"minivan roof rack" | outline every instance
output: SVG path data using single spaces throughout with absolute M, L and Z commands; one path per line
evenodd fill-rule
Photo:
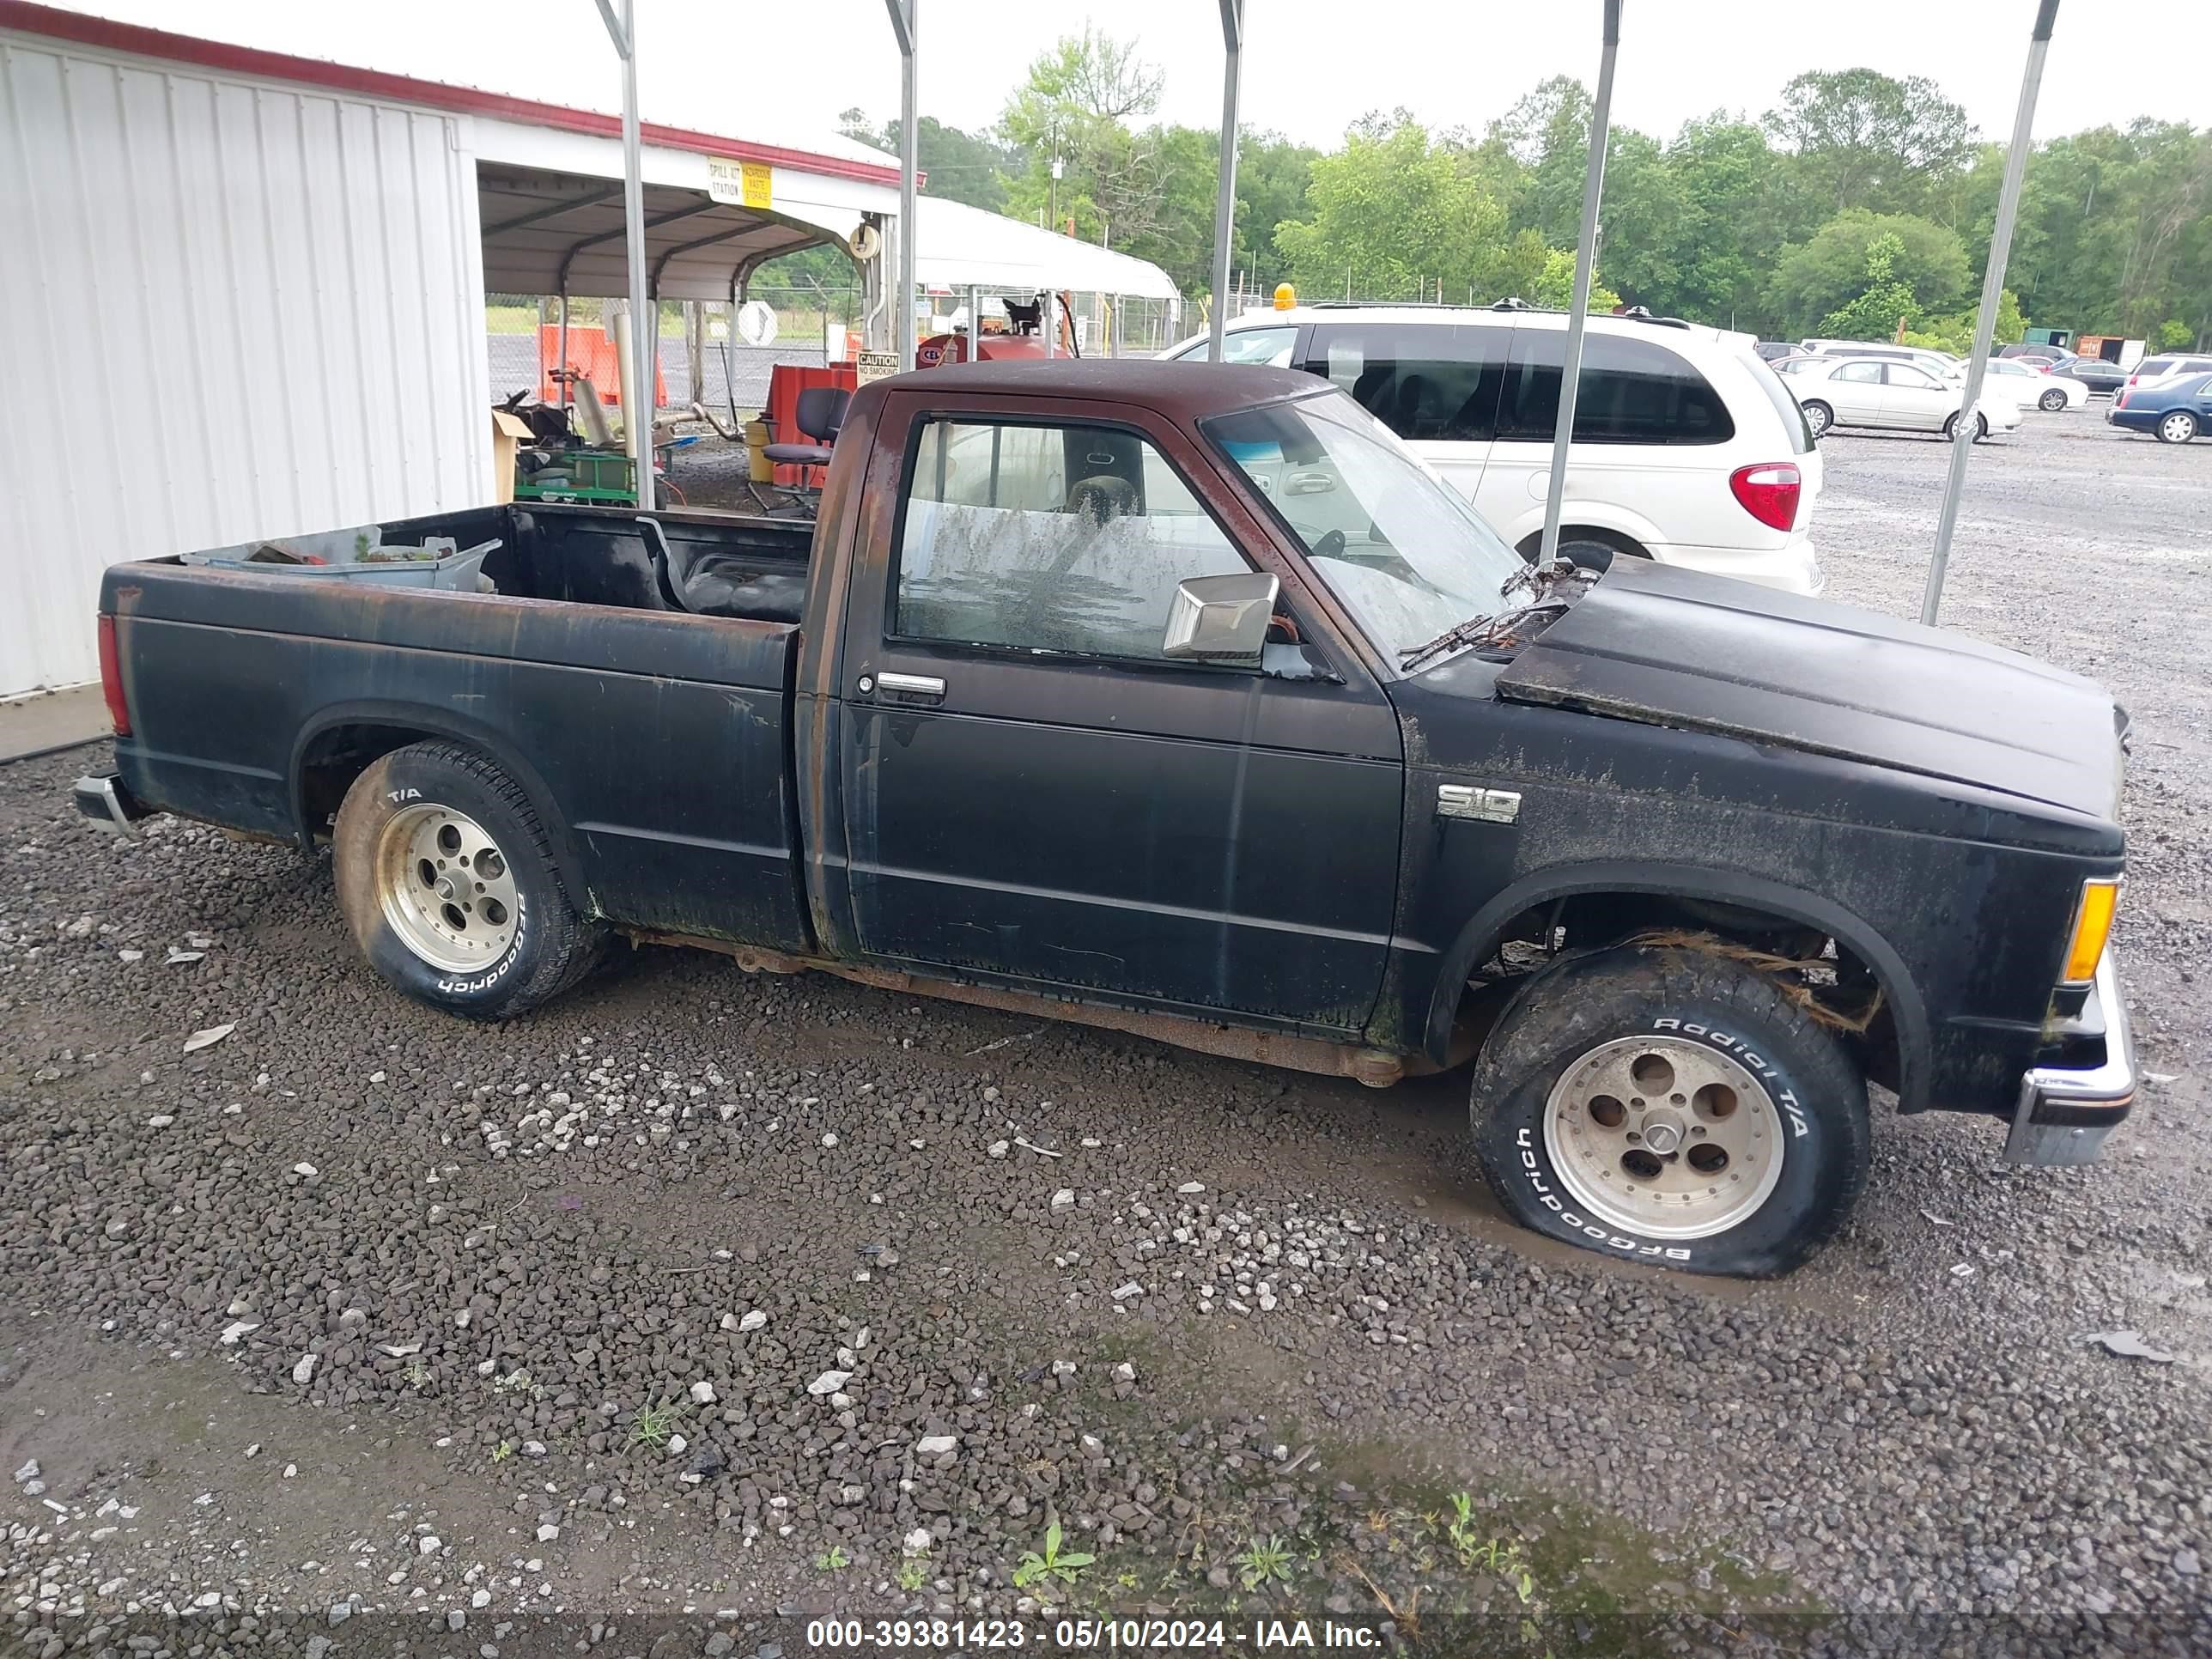
M 1504 296 L 1485 306 L 1478 307 L 1448 301 L 1357 301 L 1327 300 L 1310 302 L 1304 308 L 1314 310 L 1409 309 L 1446 312 L 1484 311 L 1565 315 L 1565 307 L 1537 307 L 1518 296 Z M 1687 331 L 1696 325 L 1683 319 L 1655 315 L 1646 307 L 1634 306 L 1616 313 L 1592 313 L 1593 317 L 1610 317 L 1619 319 Z

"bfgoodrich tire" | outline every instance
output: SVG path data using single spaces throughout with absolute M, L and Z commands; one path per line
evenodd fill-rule
M 481 752 L 455 743 L 425 742 L 392 752 L 369 766 L 350 787 L 337 815 L 332 840 L 335 878 L 340 907 L 365 957 L 387 982 L 421 1002 L 465 1018 L 495 1021 L 513 1017 L 567 989 L 590 971 L 604 950 L 605 929 L 580 917 L 562 886 L 543 823 L 522 789 Z
M 1603 1255 L 1709 1274 L 1772 1278 L 1797 1267 L 1843 1225 L 1865 1180 L 1871 1150 L 1864 1082 L 1832 1035 L 1775 984 L 1735 960 L 1692 950 L 1622 947 L 1571 960 L 1534 977 L 1510 1004 L 1477 1064 L 1473 1089 L 1474 1132 L 1486 1176 L 1509 1214 L 1536 1231 Z

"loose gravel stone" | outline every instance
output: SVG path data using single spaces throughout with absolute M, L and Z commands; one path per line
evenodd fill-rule
M 2001 1164 L 2002 1126 L 1875 1103 L 1875 1169 L 1850 1224 L 1814 1263 L 1777 1285 L 1715 1285 L 1559 1251 L 1496 1223 L 1467 1152 L 1465 1073 L 1408 1081 L 1379 1103 L 1353 1082 L 1289 1074 L 828 979 L 739 974 L 723 958 L 645 948 L 529 1018 L 492 1029 L 447 1019 L 389 994 L 360 963 L 332 901 L 327 862 L 161 818 L 126 842 L 79 825 L 65 792 L 98 749 L 0 767 L 0 990 L 10 1081 L 0 1105 L 0 1372 L 14 1455 L 39 1450 L 69 1516 L 9 1486 L 4 1587 L 33 1629 L 49 1562 L 58 1607 L 266 1603 L 310 1626 L 398 1611 L 491 1646 L 510 1607 L 795 1609 L 1014 1607 L 1013 1566 L 1054 1520 L 1100 1561 L 1086 1595 L 1128 1569 L 1150 1587 L 1192 1536 L 1212 1552 L 1182 1583 L 1273 1606 L 1225 1564 L 1247 1539 L 1362 1536 L 1365 1516 L 1498 1482 L 1544 1495 L 1544 1540 L 1599 1571 L 1621 1528 L 1726 1537 L 1737 1565 L 1872 1621 L 1954 1613 L 1984 1631 L 2094 1614 L 2114 1630 L 2205 1630 L 2212 1233 L 2212 677 L 2203 671 L 2212 509 L 2195 447 L 2123 441 L 2078 414 L 1974 449 L 1945 624 L 2106 679 L 2131 711 L 2129 886 L 2116 942 L 2148 1079 L 2098 1166 L 2026 1171 Z M 1944 447 L 1847 437 L 1826 441 L 1814 527 L 1833 599 L 1915 615 Z M 24 1416 L 17 1374 L 70 1334 L 98 1347 L 83 1389 L 208 1365 L 225 1401 L 270 1413 L 209 1438 L 209 1468 L 137 1516 L 92 1513 L 214 1409 L 114 1413 L 106 1443 L 64 1452 L 56 1419 Z M 354 1529 L 290 1549 L 292 1516 L 317 1502 L 341 1503 Z M 919 1534 L 930 1585 L 870 1601 Z M 2176 1364 L 2123 1359 L 2076 1339 L 2125 1328 Z M 231 1476 L 276 1490 L 285 1528 L 248 1510 Z M 513 1555 L 547 1526 L 561 1546 L 532 1571 Z M 179 1036 L 223 1021 L 230 1035 L 185 1058 Z M 1379 1544 L 1355 1557 L 1383 1583 L 1400 1558 Z M 204 959 L 161 965 L 166 942 L 198 937 Z M 1326 1592 L 1370 1609 L 1370 1590 L 1346 1572 Z

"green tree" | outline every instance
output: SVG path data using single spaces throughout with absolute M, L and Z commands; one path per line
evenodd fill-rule
M 1923 318 L 1903 335 L 1904 344 L 1924 346 L 1963 356 L 1971 350 L 1978 313 L 1972 308 L 1943 315 Z M 2026 322 L 2014 292 L 2008 288 L 2002 290 L 1991 341 L 1999 345 L 2016 343 L 2024 338 Z
M 1916 310 L 1913 290 L 1908 283 L 1897 280 L 1893 270 L 1905 252 L 1903 242 L 1895 234 L 1883 233 L 1869 246 L 1865 258 L 1865 291 L 1826 316 L 1819 325 L 1822 333 L 1852 339 L 1889 340 L 1913 319 Z
M 1139 57 L 1134 41 L 1120 41 L 1087 25 L 1079 36 L 1065 36 L 1032 62 L 1024 82 L 1011 95 L 999 120 L 999 137 L 1025 161 L 1024 169 L 1012 182 L 1006 211 L 1030 219 L 1042 208 L 1056 229 L 1068 228 L 1084 240 L 1125 246 L 1158 228 L 1166 175 L 1160 129 L 1136 131 L 1130 123 L 1157 110 L 1162 85 L 1161 71 Z
M 1433 290 L 1441 277 L 1449 295 L 1494 266 L 1505 238 L 1504 207 L 1485 190 L 1459 150 L 1433 142 L 1426 129 L 1401 111 L 1390 117 L 1368 117 L 1348 132 L 1344 149 L 1314 161 L 1308 193 L 1309 217 L 1279 226 L 1274 240 L 1295 283 L 1316 295 L 1334 293 L 1346 285 L 1362 298 L 1407 298 Z
M 1784 87 L 1782 103 L 1764 118 L 1768 131 L 1792 156 L 1808 209 L 1819 203 L 1821 216 L 1878 203 L 1893 208 L 1923 205 L 1933 184 L 1963 167 L 1970 153 L 1973 130 L 1960 106 L 1944 99 L 1936 83 L 1922 76 L 1899 80 L 1868 68 L 1801 73 Z
M 995 212 L 1004 210 L 1007 197 L 1006 176 L 1017 160 L 987 135 L 972 134 L 925 115 L 917 120 L 917 152 L 927 193 Z M 840 117 L 840 129 L 844 135 L 896 157 L 900 150 L 901 131 L 896 120 L 872 125 L 863 111 L 851 107 Z
M 1770 292 L 1771 307 L 1786 332 L 1831 332 L 1820 322 L 1830 313 L 1867 293 L 1869 256 L 1875 242 L 1888 237 L 1897 244 L 1891 254 L 1892 278 L 1909 290 L 1914 307 L 1923 310 L 1949 310 L 1966 297 L 1970 272 L 1965 248 L 1954 232 L 1915 216 L 1874 214 L 1854 209 L 1830 221 L 1802 245 L 1784 251 Z M 1893 317 L 1884 335 L 1895 327 Z
M 1547 252 L 1544 265 L 1530 296 L 1534 303 L 1558 309 L 1568 309 L 1571 298 L 1577 253 L 1574 249 L 1551 249 Z M 1623 304 L 1620 295 L 1604 285 L 1594 270 L 1589 309 L 1595 313 L 1605 313 Z

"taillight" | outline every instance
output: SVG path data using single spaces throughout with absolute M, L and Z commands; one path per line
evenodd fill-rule
M 1756 464 L 1737 469 L 1730 475 L 1729 484 L 1736 500 L 1753 517 L 1767 526 L 1786 532 L 1794 528 L 1802 490 L 1802 474 L 1798 466 L 1791 463 Z
M 2130 389 L 2123 388 L 2116 398 L 2114 406 L 2117 409 L 2127 407 Z
M 116 737 L 131 736 L 131 727 L 121 678 L 114 616 L 103 613 L 98 617 L 97 643 L 100 671 L 105 700 Z

